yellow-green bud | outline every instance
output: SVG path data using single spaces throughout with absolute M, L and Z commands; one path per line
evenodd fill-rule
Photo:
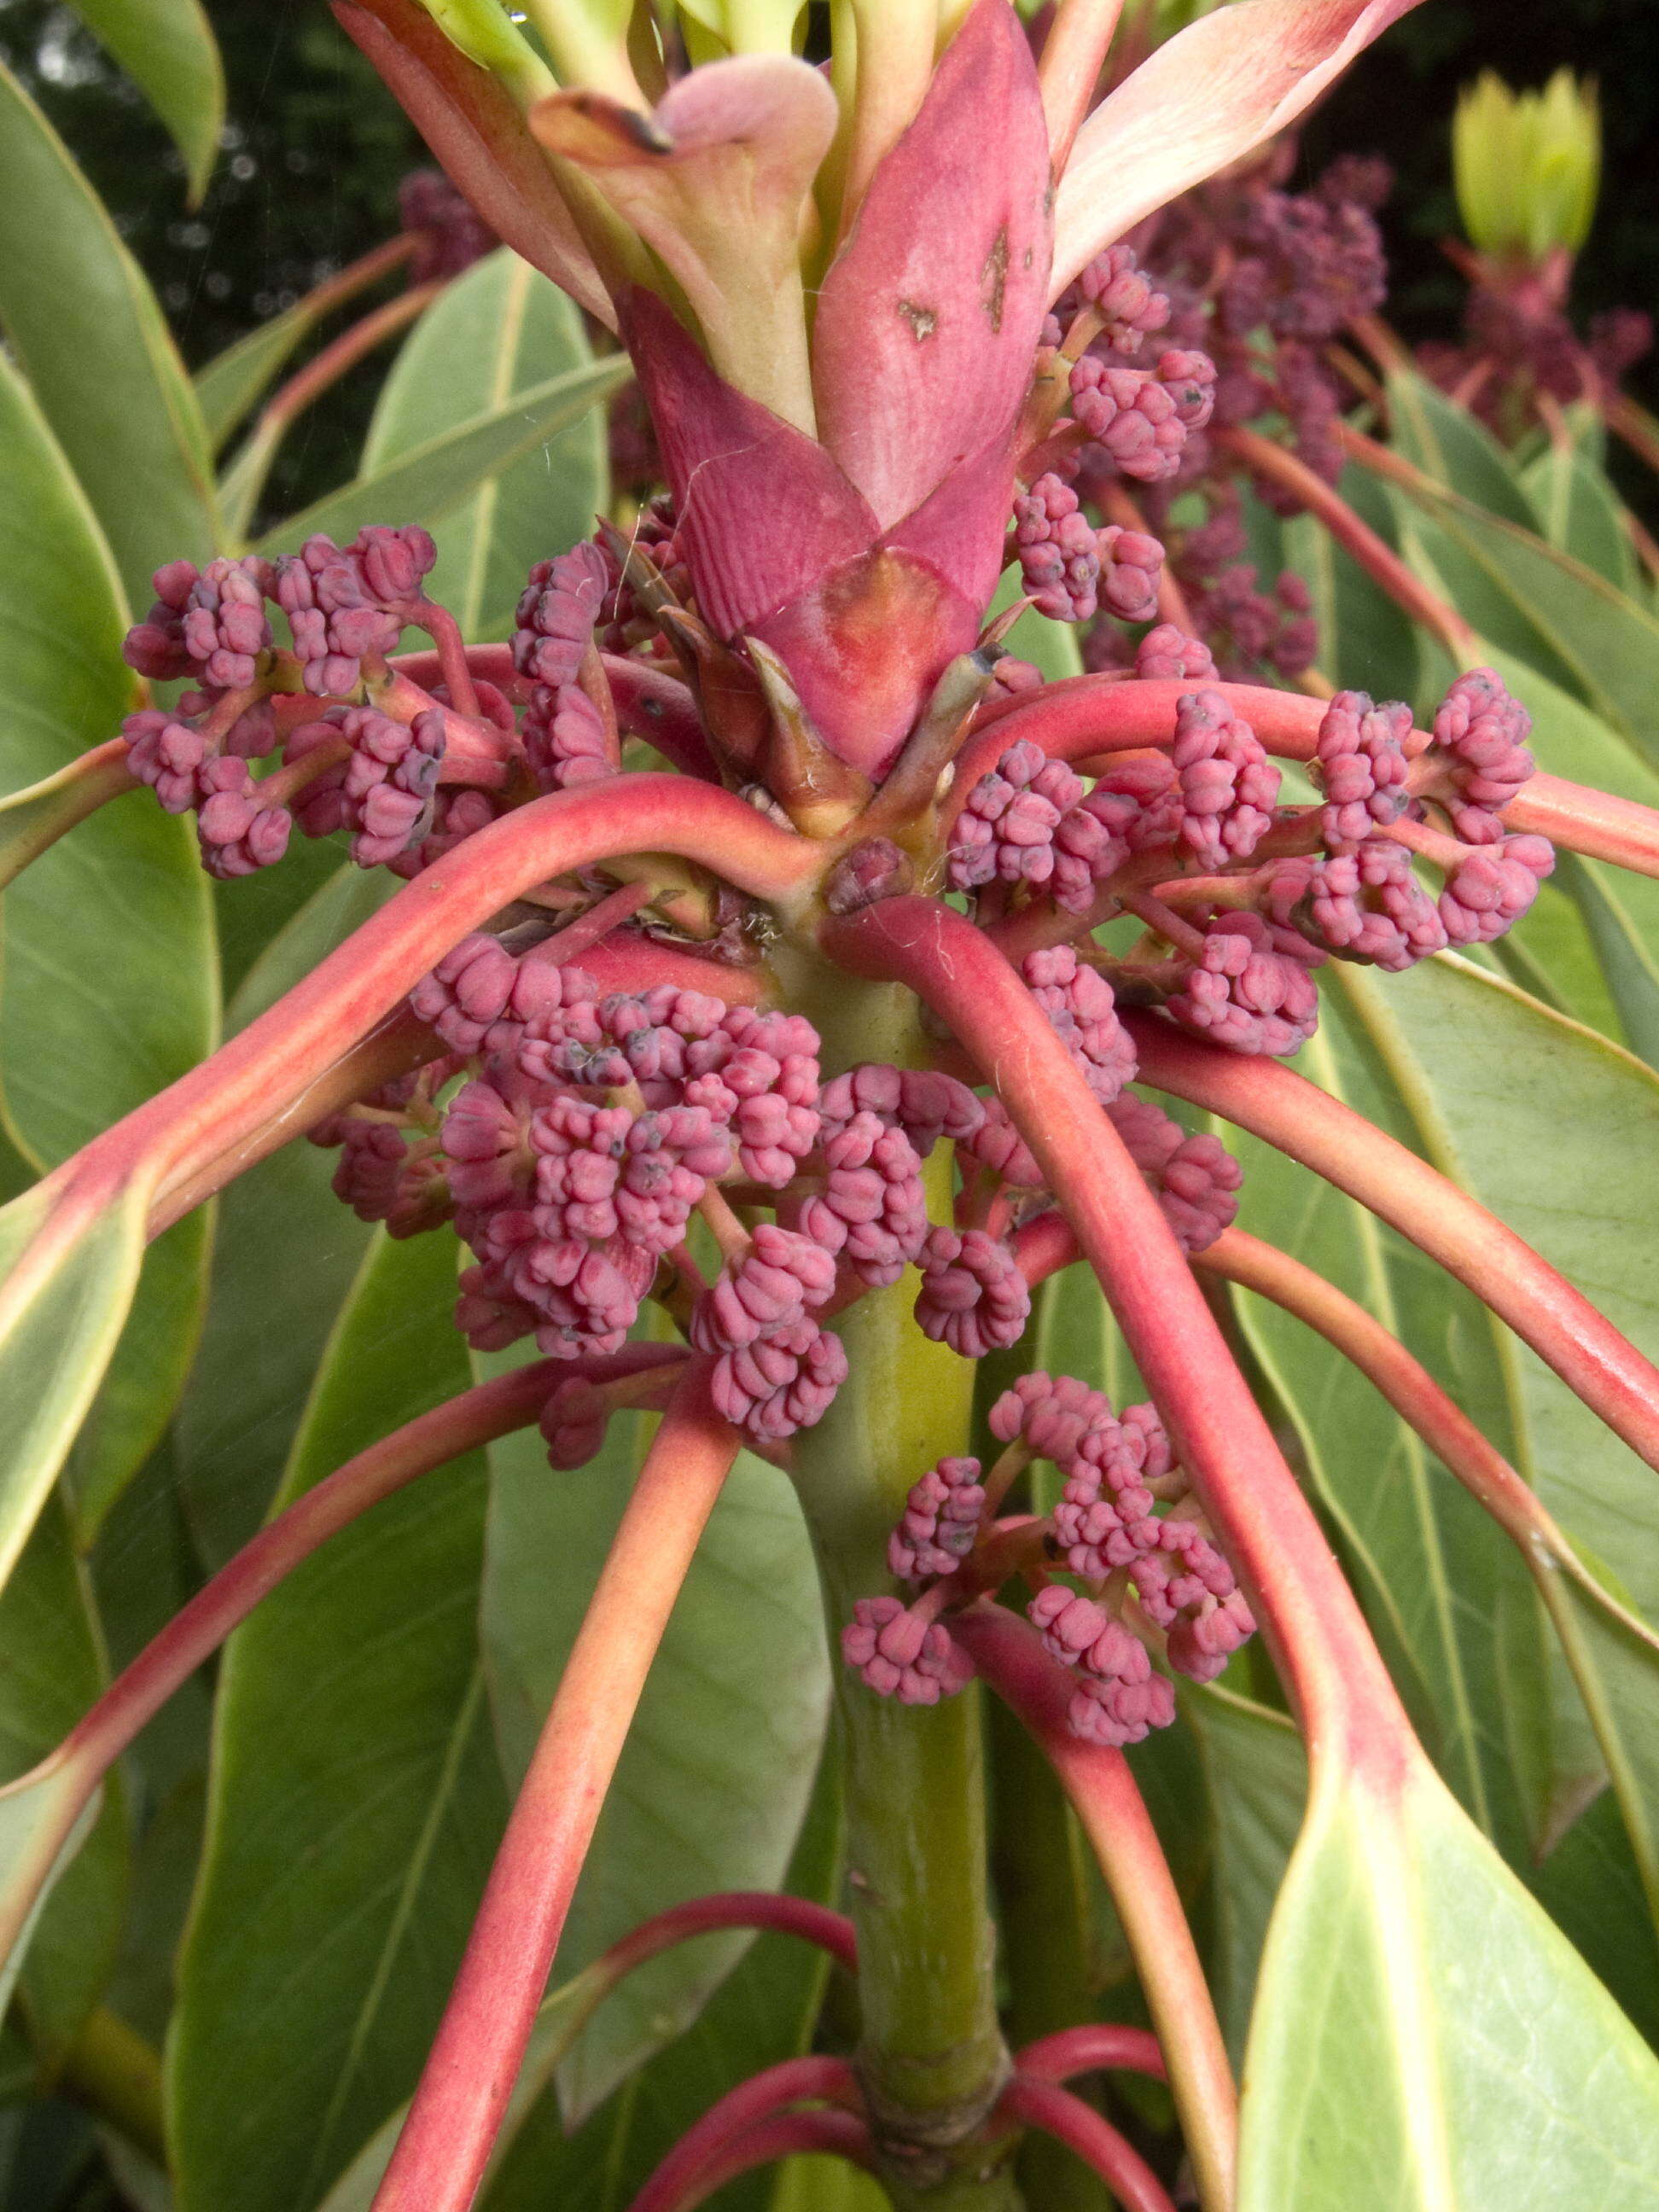
M 720 48 L 733 53 L 763 52 L 789 52 L 795 49 L 805 14 L 805 0 L 679 0 L 680 14 L 720 42 Z
M 1561 69 L 1540 92 L 1515 93 L 1487 70 L 1460 99 L 1452 129 L 1454 178 L 1460 213 L 1471 243 L 1482 253 L 1538 263 L 1553 251 L 1577 252 L 1590 231 L 1599 184 L 1601 150 L 1599 110 L 1593 84 L 1576 82 L 1569 70 Z
M 421 4 L 453 46 L 467 58 L 497 77 L 523 106 L 526 106 L 554 88 L 554 77 L 498 0 L 421 0 Z

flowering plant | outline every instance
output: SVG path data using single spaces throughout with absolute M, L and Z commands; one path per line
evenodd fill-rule
M 127 2121 L 185 2207 L 460 2208 L 563 2199 L 689 2208 L 787 2160 L 787 2203 L 841 2205 L 841 2165 L 898 2206 L 1338 2207 L 1647 2201 L 1659 2075 L 1629 2007 L 1650 2013 L 1655 1566 L 1641 1468 L 1659 1466 L 1648 1164 L 1656 1125 L 1642 902 L 1659 870 L 1644 609 L 1462 483 L 1440 452 L 1380 446 L 1352 419 L 1370 375 L 1341 343 L 1381 299 L 1367 173 L 1286 195 L 1272 143 L 1405 0 L 1243 0 L 1194 21 L 1097 100 L 1116 9 L 1065 0 L 1033 38 L 1006 1 L 848 0 L 823 69 L 795 54 L 793 6 L 539 2 L 526 32 L 489 0 L 337 0 L 471 211 L 424 186 L 396 248 L 335 283 L 329 305 L 416 256 L 415 281 L 267 401 L 213 498 L 204 402 L 226 435 L 276 373 L 283 335 L 185 383 L 131 265 L 21 94 L 0 119 L 38 203 L 95 252 L 131 387 L 113 412 L 19 234 L 0 241 L 27 630 L 95 604 L 94 644 L 24 665 L 16 697 L 65 728 L 111 707 L 120 731 L 20 787 L 0 811 L 11 945 L 0 1030 L 23 1187 L 0 1218 L 1 1553 L 89 1710 L 28 1709 L 34 1761 L 0 1795 L 0 1929 L 43 2060 L 108 2112 L 135 2037 L 88 1935 L 125 1876 L 120 1763 L 155 1790 L 161 1710 L 222 1646 L 204 1844 L 168 2021 L 164 2123 Z M 329 377 L 417 317 L 356 483 L 248 543 L 276 441 Z M 104 1577 L 181 1509 L 210 1566 L 148 1642 L 160 1572 L 118 1617 L 129 1663 L 100 1693 L 76 1557 Z M 1541 666 L 1492 586 L 1460 608 L 1445 545 L 1501 567 L 1500 522 L 1551 574 L 1575 653 L 1595 607 L 1604 662 Z M 589 405 L 633 369 L 661 462 L 659 495 L 606 517 Z M 207 881 L 242 984 L 217 1049 L 174 965 L 211 930 Z M 754 1930 L 723 2031 L 754 2063 L 657 2073 Z M 1480 433 L 1398 368 L 1390 414 Z M 77 1108 L 63 1066 L 90 1038 L 113 1079 Z M 568 527 L 553 537 L 542 451 L 556 437 Z M 836 1721 L 827 1753 L 818 1587 L 831 1630 Z M 119 578 L 149 574 L 153 604 L 127 623 Z M 572 300 L 621 349 L 591 355 Z

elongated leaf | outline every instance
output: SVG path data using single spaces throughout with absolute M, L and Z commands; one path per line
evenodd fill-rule
M 1463 961 L 1445 956 L 1399 978 L 1340 975 L 1342 1000 L 1393 1080 L 1431 1157 L 1523 1236 L 1652 1358 L 1659 1338 L 1659 1078 L 1637 1060 Z M 1505 1334 L 1499 1346 L 1510 1375 L 1514 1452 L 1553 1516 L 1595 1560 L 1605 1561 L 1644 1619 L 1659 1620 L 1659 1537 L 1652 1509 L 1654 1477 L 1522 1344 Z M 1659 1788 L 1647 1717 L 1659 1695 L 1652 1667 L 1644 1661 L 1636 1696 L 1609 1676 L 1590 1700 L 1650 1892 L 1659 1906 L 1659 1870 L 1649 1828 Z
M 221 1222 L 204 1338 L 173 1432 L 181 1489 L 195 1541 L 210 1564 L 217 1566 L 253 1534 L 270 1505 L 305 1407 L 316 1364 L 362 1258 L 369 1231 L 333 1193 L 330 1183 L 338 1156 L 297 1139 L 234 1182 L 219 1201 Z M 348 935 L 395 887 L 383 871 L 364 871 L 348 864 L 338 867 L 256 963 L 232 1004 L 228 1024 L 233 1033 L 266 1009 Z
M 40 856 L 5 893 L 0 988 L 0 1070 L 7 1121 L 20 1146 L 39 1167 L 53 1164 L 198 1062 L 216 1042 L 217 1000 L 211 908 L 188 823 L 165 815 L 143 791 L 112 801 Z M 18 374 L 0 356 L 0 781 L 15 790 L 39 785 L 112 731 L 131 699 L 132 680 L 118 653 L 126 616 L 106 547 L 59 447 Z M 77 1448 L 74 1476 L 77 1540 L 83 1542 L 161 1435 L 183 1382 L 198 1333 L 209 1224 L 205 1215 L 178 1226 L 147 1259 L 135 1314 L 94 1420 Z
M 1551 443 L 1522 471 L 1521 479 L 1538 514 L 1542 534 L 1553 545 L 1584 563 L 1622 592 L 1632 593 L 1638 575 L 1636 560 L 1620 502 L 1601 469 L 1578 446 Z
M 816 1576 L 794 1493 L 776 1471 L 745 1454 L 728 1480 L 671 1619 L 606 1802 L 560 1948 L 562 1966 L 574 1972 L 652 1913 L 708 1890 L 777 1887 L 789 1862 L 817 1762 L 827 1715 L 828 1670 Z M 491 1448 L 492 1488 L 482 1621 L 497 1731 L 509 1775 L 522 1773 L 625 1501 L 639 1443 L 634 1422 L 617 1420 L 610 1446 L 588 1468 L 550 1480 L 540 1437 L 526 1431 Z M 611 1999 L 561 2074 L 566 2114 L 581 2119 L 647 2054 L 688 2022 L 742 1953 L 745 1938 L 733 1937 L 668 1954 L 640 1971 Z
M 185 157 L 192 200 L 200 199 L 218 150 L 225 96 L 223 73 L 210 25 L 198 0 L 76 0 L 76 11 L 150 101 Z
M 623 380 L 628 368 L 620 356 L 550 378 L 520 393 L 506 405 L 483 413 L 363 476 L 270 531 L 257 548 L 266 555 L 292 550 L 316 532 L 345 540 L 363 525 L 396 518 L 399 523 L 436 524 L 472 495 L 481 483 L 507 467 L 544 448 Z
M 1331 1779 L 1316 1793 L 1269 1932 L 1245 2071 L 1238 2212 L 1449 2212 L 1455 2207 L 1549 2212 L 1567 2203 L 1591 2212 L 1659 2203 L 1659 2064 L 1571 1946 L 1425 1770 L 1387 1791 Z
M 109 540 L 130 597 L 145 602 L 151 570 L 173 557 L 205 560 L 212 551 L 215 522 L 207 442 L 194 395 L 154 295 L 105 211 L 56 134 L 14 78 L 0 67 L 0 320 Z
M 1235 2065 L 1242 2063 L 1267 1925 L 1304 1814 L 1307 1786 L 1306 1762 L 1301 1740 L 1286 1717 L 1213 1686 L 1201 1692 L 1184 1692 L 1182 1705 L 1201 1747 L 1213 1842 L 1214 1932 L 1211 1958 L 1217 2008 Z
M 1587 566 L 1532 533 L 1453 494 L 1413 491 L 1396 495 L 1403 512 L 1418 509 L 1406 536 L 1426 555 L 1427 568 L 1482 635 L 1515 652 L 1563 688 L 1577 694 L 1654 762 L 1659 763 L 1659 617 Z
M 368 477 L 453 427 L 502 405 L 556 374 L 578 371 L 592 364 L 580 313 L 567 295 L 504 247 L 469 270 L 430 307 L 400 351 L 380 395 L 360 465 Z M 469 640 L 506 638 L 531 565 L 587 537 L 609 497 L 605 413 L 596 405 L 539 450 L 501 471 L 444 517 L 438 562 L 426 588 L 454 614 Z
M 8 1410 L 0 1434 L 0 1585 L 17 1561 L 117 1345 L 137 1287 L 143 1254 L 148 1194 L 134 1187 L 118 1203 L 64 1225 L 49 1197 L 36 1188 L 23 1194 L 0 1212 L 0 1401 Z
M 1638 924 L 1638 909 L 1647 909 L 1650 917 L 1659 901 L 1639 888 L 1642 879 L 1571 854 L 1558 857 L 1558 873 L 1566 892 L 1574 899 L 1599 959 L 1621 1024 L 1622 1039 L 1651 1066 L 1659 1066 L 1659 928 Z
M 1540 529 L 1540 516 L 1504 449 L 1480 422 L 1423 377 L 1396 368 L 1387 377 L 1387 391 L 1392 438 L 1397 449 L 1448 489 L 1531 532 Z
M 1448 1783 L 1481 1827 L 1516 1863 L 1530 1857 L 1549 1796 L 1545 1632 L 1525 1566 L 1511 1542 L 1443 1471 L 1355 1368 L 1304 1325 L 1267 1302 L 1241 1293 L 1235 1302 L 1247 1339 L 1296 1427 L 1311 1480 L 1409 1710 Z M 1460 1368 L 1458 1396 L 1503 1441 L 1510 1420 L 1501 1374 L 1480 1338 L 1479 1316 L 1442 1297 L 1431 1312 L 1370 1214 L 1254 1139 L 1238 1139 L 1235 1146 L 1245 1167 L 1240 1223 L 1285 1247 L 1361 1303 L 1437 1366 L 1437 1350 L 1417 1337 L 1443 1333 L 1451 1313 L 1474 1327 Z M 1299 1055 L 1299 1070 L 1366 1112 L 1373 1104 L 1329 1024 Z
M 474 1632 L 485 1495 L 483 1465 L 472 1455 L 382 1504 L 313 1557 L 234 1634 L 222 1669 L 206 1854 L 180 1968 L 167 2084 L 180 2212 L 307 2212 L 388 2110 L 409 2094 L 447 1994 L 505 1814 Z M 452 1326 L 457 1247 L 447 1231 L 398 1244 L 375 1240 L 319 1373 L 280 1496 L 284 1503 L 386 1431 L 468 1384 L 464 1343 Z
M 103 1669 L 88 1577 L 71 1553 L 64 1515 L 49 1505 L 0 1600 L 0 1774 L 8 1778 L 33 1768 L 61 1741 L 103 1687 Z M 20 1993 L 33 2039 L 48 2062 L 59 2059 L 103 1991 L 116 1960 L 127 1881 L 127 1839 L 118 1778 L 106 1790 L 102 1809 L 94 1814 L 78 1850 L 71 1841 L 22 1957 Z M 26 1821 L 32 1806 L 52 1794 L 46 1781 L 23 1797 L 2 1801 L 9 1844 L 14 1821 Z M 15 1973 L 20 1953 L 15 1951 L 7 1971 Z

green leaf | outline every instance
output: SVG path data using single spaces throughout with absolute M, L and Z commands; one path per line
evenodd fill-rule
M 145 598 L 151 570 L 173 557 L 205 561 L 214 550 L 215 514 L 207 441 L 195 397 L 154 295 L 101 204 L 39 110 L 9 74 L 0 68 L 0 171 L 7 183 L 0 199 L 0 321 L 107 537 L 130 596 Z
M 268 532 L 256 549 L 267 555 L 292 550 L 315 532 L 348 539 L 362 526 L 395 517 L 400 524 L 412 521 L 432 526 L 465 502 L 494 474 L 544 449 L 623 381 L 629 371 L 625 357 L 617 356 L 555 376 L 523 392 L 504 406 L 488 410 L 363 475 Z
M 0 985 L 0 1061 L 5 1068 L 4 1113 L 14 1139 L 37 1166 L 52 1165 L 195 1065 L 216 1041 L 217 991 L 211 907 L 188 823 L 163 814 L 146 791 L 112 801 L 42 854 L 6 890 Z M 132 681 L 118 654 L 126 615 L 105 543 L 46 421 L 15 371 L 0 356 L 0 782 L 14 789 L 40 785 L 112 731 L 131 700 Z M 92 1425 L 77 1449 L 74 1475 L 77 1540 L 82 1543 L 158 1439 L 185 1379 L 200 1324 L 209 1221 L 203 1216 L 173 1231 L 148 1257 L 133 1317 Z
M 403 346 L 379 398 L 360 466 L 368 477 L 457 424 L 497 409 L 556 374 L 578 372 L 592 365 L 580 312 L 568 295 L 504 246 L 465 273 L 434 303 Z M 605 414 L 595 406 L 546 447 L 503 470 L 444 518 L 438 562 L 426 589 L 454 614 L 469 641 L 506 638 L 531 565 L 586 538 L 608 501 L 608 451 Z
M 1522 659 L 1565 690 L 1581 697 L 1653 762 L 1659 763 L 1659 617 L 1585 565 L 1530 532 L 1453 494 L 1413 490 L 1395 495 L 1400 509 L 1410 520 L 1404 537 L 1415 564 L 1452 599 L 1480 635 Z
M 314 1554 L 234 1635 L 222 1668 L 206 1855 L 179 1966 L 179 2003 L 168 2052 L 169 2132 L 180 2212 L 307 2212 L 386 2112 L 410 2093 L 445 1999 L 505 1816 L 477 1645 L 476 1613 L 485 1504 L 483 1462 L 471 1455 L 386 1501 Z M 446 1231 L 398 1243 L 376 1237 L 325 1355 L 278 1499 L 285 1504 L 376 1438 L 469 1384 L 465 1344 L 452 1323 L 457 1244 Z
M 370 1232 L 330 1188 L 338 1156 L 298 1138 L 232 1182 L 219 1201 L 220 1220 L 205 1330 L 173 1433 L 182 1492 L 194 1539 L 210 1565 L 220 1565 L 256 1531 L 276 1490 L 325 1343 L 362 1261 Z M 365 871 L 349 864 L 338 866 L 256 962 L 231 1006 L 228 1025 L 233 1034 L 274 1003 L 371 914 L 396 885 L 385 871 Z
M 1659 1067 L 1659 884 L 1560 851 L 1557 861 L 1557 878 L 1577 907 L 1616 1007 L 1622 1033 L 1614 1042 L 1625 1042 L 1650 1065 Z M 1591 1018 L 1579 1000 L 1571 1002 L 1583 1018 Z M 1638 910 L 1645 910 L 1646 927 L 1638 922 Z M 1607 1031 L 1607 1024 L 1595 1020 L 1592 1024 Z
M 1511 1541 L 1425 1451 L 1362 1373 L 1314 1331 L 1270 1302 L 1241 1291 L 1234 1303 L 1246 1339 L 1295 1427 L 1310 1478 L 1413 1719 L 1450 1788 L 1512 1863 L 1525 1863 L 1542 1827 L 1549 1790 L 1545 1632 L 1526 1567 Z M 1291 1251 L 1364 1306 L 1436 1369 L 1453 1315 L 1467 1332 L 1455 1395 L 1503 1447 L 1510 1418 L 1503 1372 L 1483 1336 L 1480 1312 L 1454 1286 L 1426 1285 L 1367 1212 L 1267 1146 L 1228 1132 L 1245 1170 L 1239 1224 Z M 1328 1024 L 1297 1059 L 1298 1071 L 1377 1119 L 1340 1025 Z
M 87 1573 L 72 1555 L 63 1515 L 47 1508 L 0 1600 L 0 1779 L 25 1773 L 53 1750 L 102 1690 L 105 1676 Z M 58 2062 L 109 1981 L 119 1942 L 127 1881 L 127 1839 L 118 1781 L 106 1791 L 101 1812 L 94 1808 L 82 1842 L 67 1846 L 26 1950 L 15 1946 L 8 1972 L 21 1967 L 19 1991 L 33 2041 L 48 2063 Z M 12 1856 L 15 1828 L 52 1796 L 49 1778 L 17 1799 L 2 1800 L 7 1858 Z
M 1213 1838 L 1213 1929 L 1210 1961 L 1218 2013 L 1236 2066 L 1241 2064 L 1269 1921 L 1304 1816 L 1307 1788 L 1306 1761 L 1301 1739 L 1287 1717 L 1214 1685 L 1201 1691 L 1182 1690 L 1182 1708 L 1200 1745 Z
M 1479 420 L 1425 379 L 1411 372 L 1394 368 L 1386 379 L 1392 442 L 1402 454 L 1452 492 L 1528 532 L 1540 528 L 1539 514 L 1503 448 Z
M 1446 956 L 1389 979 L 1340 972 L 1341 996 L 1409 1109 L 1421 1143 L 1434 1163 L 1487 1205 L 1580 1289 L 1650 1358 L 1659 1351 L 1659 1079 L 1640 1061 L 1465 962 Z M 1592 1560 L 1613 1565 L 1618 1589 L 1648 1621 L 1659 1619 L 1659 1534 L 1651 1507 L 1654 1476 L 1525 1346 L 1505 1332 L 1499 1342 L 1510 1376 L 1514 1455 L 1558 1522 Z M 1592 1720 L 1604 1716 L 1603 1744 L 1644 1879 L 1659 1912 L 1659 1865 L 1650 1826 L 1659 1785 L 1650 1717 L 1659 1698 L 1650 1656 L 1635 1672 L 1602 1673 L 1587 1692 Z M 1589 1653 L 1600 1671 L 1608 1654 Z
M 1319 667 L 1340 687 L 1361 689 L 1377 699 L 1415 699 L 1419 678 L 1419 651 L 1416 634 L 1409 619 L 1311 515 L 1303 514 L 1284 525 L 1285 562 L 1308 584 L 1318 626 Z M 1337 488 L 1352 504 L 1364 477 L 1351 466 Z
M 137 1287 L 143 1255 L 148 1195 L 137 1186 L 94 1211 L 68 1214 L 64 1202 L 37 1186 L 0 1211 L 0 1400 L 9 1416 L 0 1432 L 0 1586 L 15 1566 L 114 1352 Z
M 1241 2125 L 1238 2212 L 1437 2212 L 1502 2206 L 1509 2212 L 1621 2212 L 1659 2203 L 1659 2066 L 1571 1947 L 1425 1770 L 1393 1784 L 1346 1783 L 1336 1766 L 1312 1803 L 1269 1933 L 1249 2048 Z
M 562 1971 L 577 1971 L 650 1914 L 706 1891 L 779 1886 L 800 1826 L 826 1724 L 829 1678 L 817 1580 L 794 1492 L 777 1470 L 744 1454 L 730 1476 L 676 1604 L 604 1808 L 561 1944 Z M 586 1468 L 550 1479 L 541 1438 L 527 1431 L 490 1448 L 491 1498 L 482 1621 L 497 1733 L 509 1777 L 522 1774 L 624 1504 L 639 1449 L 641 1421 L 619 1418 L 605 1449 Z M 641 1970 L 610 2000 L 561 2074 L 566 2114 L 581 2119 L 649 2052 L 687 2024 L 742 1954 L 747 1938 L 735 1936 L 669 1954 Z
M 1530 495 L 1548 542 L 1595 571 L 1622 592 L 1632 593 L 1638 580 L 1638 568 L 1621 503 L 1602 470 L 1577 445 L 1550 443 L 1521 473 L 1521 481 Z
M 210 25 L 198 0 L 75 0 L 76 12 L 149 99 L 185 155 L 192 203 L 200 201 L 218 150 L 225 96 L 223 72 Z

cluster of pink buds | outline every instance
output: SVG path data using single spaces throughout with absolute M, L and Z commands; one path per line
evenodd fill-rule
M 1169 747 L 1107 757 L 1093 785 L 1021 739 L 966 792 L 953 822 L 947 860 L 952 885 L 996 899 L 987 917 L 1018 927 L 1050 910 L 1105 922 L 1123 913 L 1147 925 L 1141 944 L 1120 955 L 1064 945 L 1026 957 L 1024 977 L 1108 1106 L 1135 1073 L 1133 1048 L 1114 1012 L 1114 991 L 1161 1003 L 1182 1026 L 1242 1054 L 1292 1054 L 1315 1032 L 1320 1004 L 1313 972 L 1330 957 L 1400 970 L 1443 949 L 1498 938 L 1528 910 L 1554 859 L 1543 838 L 1505 834 L 1501 812 L 1533 771 L 1527 714 L 1490 669 L 1457 678 L 1435 719 L 1431 739 L 1412 758 L 1410 709 L 1343 691 L 1324 710 L 1311 769 L 1324 799 L 1314 806 L 1279 805 L 1280 775 L 1231 697 L 1212 687 L 1179 694 Z M 1202 666 L 1206 649 L 1165 624 L 1144 641 L 1142 674 L 1187 673 Z M 1444 872 L 1437 898 L 1418 878 L 1417 855 Z M 1427 819 L 1437 810 L 1457 834 L 1447 836 Z
M 1118 1416 L 1105 1396 L 1073 1378 L 1036 1372 L 1024 1377 L 993 1406 L 988 1425 L 1008 1450 L 988 1478 L 975 1458 L 945 1458 L 913 1485 L 889 1545 L 889 1570 L 915 1595 L 860 1600 L 842 1637 L 842 1657 L 873 1691 L 910 1703 L 932 1703 L 966 1682 L 972 1670 L 950 1633 L 951 1607 L 974 1601 L 1012 1570 L 1012 1554 L 999 1559 L 993 1504 L 1031 1459 L 1048 1460 L 1061 1477 L 1061 1495 L 1050 1516 L 1007 1524 L 1019 1546 L 1018 1563 L 1037 1585 L 1029 1613 L 1050 1653 L 1079 1677 L 1067 1713 L 1074 1734 L 1112 1747 L 1134 1743 L 1176 1717 L 1172 1685 L 1151 1663 L 1156 1650 L 1178 1674 L 1210 1680 L 1254 1630 L 1254 1620 L 1172 1458 L 1167 1435 L 1151 1405 L 1129 1406 Z M 1050 1579 L 1056 1561 L 1085 1588 Z

